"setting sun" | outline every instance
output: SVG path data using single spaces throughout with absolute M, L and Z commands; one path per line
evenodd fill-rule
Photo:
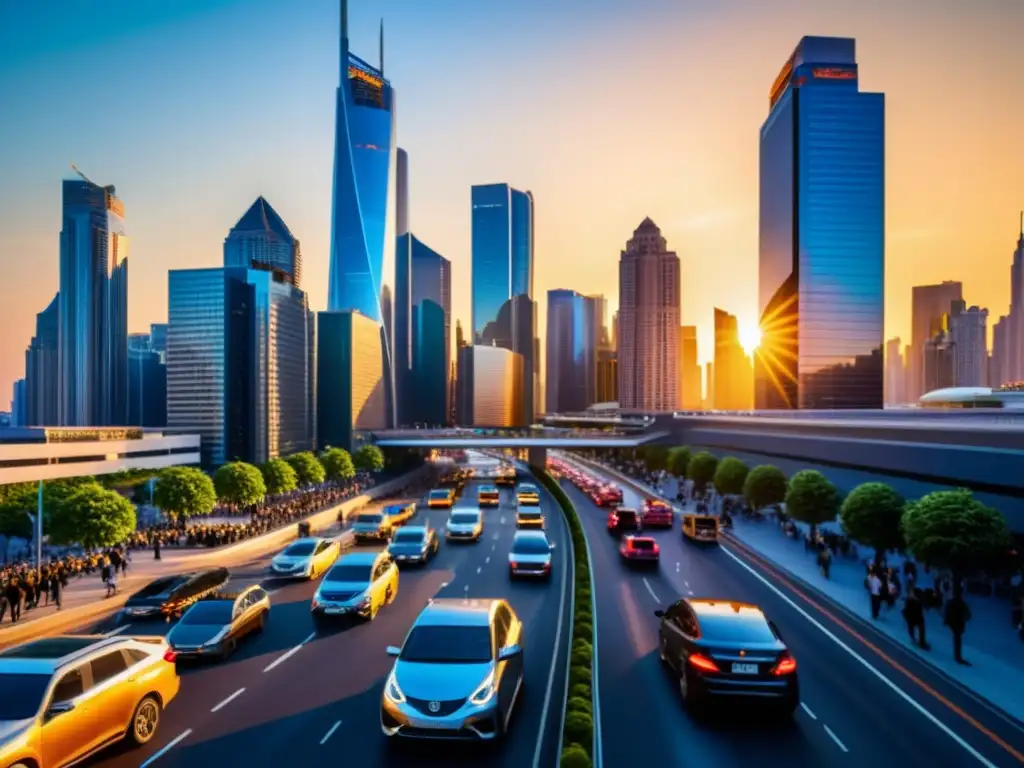
M 761 337 L 761 333 L 759 327 L 754 325 L 741 324 L 739 331 L 739 340 L 745 352 L 749 355 L 753 353 L 759 345 Z

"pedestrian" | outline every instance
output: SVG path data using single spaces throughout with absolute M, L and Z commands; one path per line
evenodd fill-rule
M 161 542 L 159 537 L 157 537 L 154 542 L 153 548 L 155 560 L 161 560 Z
M 56 577 L 51 580 L 50 586 L 52 599 L 58 611 L 62 608 L 62 590 L 63 588 L 61 579 Z
M 11 612 L 11 622 L 16 623 L 19 619 L 21 615 L 21 610 L 23 606 L 24 594 L 18 582 L 18 578 L 14 577 L 8 582 L 5 593 Z
M 971 613 L 958 588 L 946 603 L 944 618 L 944 622 L 953 634 L 953 649 L 955 662 L 967 667 L 972 665 L 962 657 L 962 637 L 971 618 Z
M 902 613 L 906 623 L 911 641 L 927 651 L 930 647 L 926 640 L 926 628 L 924 606 L 920 589 L 908 589 Z
M 869 592 L 872 618 L 878 620 L 882 603 L 882 582 L 873 566 L 869 571 L 866 581 L 866 585 Z
M 819 552 L 819 563 L 822 576 L 826 579 L 829 579 L 830 570 L 832 562 L 833 556 L 831 548 L 827 544 L 823 544 Z
M 109 576 L 106 583 L 107 585 L 107 592 L 106 597 L 109 597 L 117 593 L 117 570 L 108 566 L 105 567 L 109 569 Z

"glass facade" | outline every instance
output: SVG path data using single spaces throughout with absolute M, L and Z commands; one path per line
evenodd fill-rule
M 166 428 L 167 375 L 164 354 L 154 349 L 151 334 L 132 334 L 129 338 L 129 425 L 153 428 Z M 162 341 L 166 346 L 166 336 Z
M 521 392 L 524 385 L 524 363 L 521 355 L 499 347 L 481 346 L 467 346 L 459 349 L 457 388 L 457 417 L 460 425 L 484 428 L 499 428 L 521 426 L 523 421 Z
M 230 231 L 224 243 L 224 266 L 250 268 L 281 273 L 298 288 L 301 282 L 301 251 L 299 242 L 292 234 L 282 219 L 261 195 Z
M 59 418 L 61 426 L 125 426 L 128 418 L 127 300 L 128 239 L 125 232 L 123 203 L 117 198 L 113 187 L 102 187 L 84 179 L 63 181 L 63 223 L 60 239 L 59 341 L 58 378 L 60 383 Z
M 764 409 L 796 409 L 882 408 L 884 392 L 882 355 L 884 308 L 884 170 L 885 140 L 884 95 L 859 92 L 854 41 L 849 39 L 804 37 L 777 80 L 771 96 L 771 111 L 761 131 L 760 184 L 760 274 L 761 344 L 755 365 L 756 408 Z
M 45 310 L 37 314 L 36 332 L 25 355 L 25 424 L 35 426 L 50 426 L 59 425 L 59 339 L 60 331 L 58 294 Z
M 596 300 L 572 290 L 548 290 L 546 371 L 548 378 L 546 393 L 546 414 L 582 411 L 594 403 L 596 394 L 597 350 L 599 327 L 598 317 L 600 308 Z

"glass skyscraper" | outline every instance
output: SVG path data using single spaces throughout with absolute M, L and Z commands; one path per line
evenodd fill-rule
M 597 350 L 601 325 L 598 319 L 603 301 L 602 297 L 588 297 L 571 290 L 548 290 L 546 357 L 547 384 L 545 405 L 547 414 L 583 411 L 596 401 L 596 386 Z
M 38 426 L 59 426 L 59 394 L 61 390 L 59 376 L 59 339 L 60 331 L 58 294 L 51 302 L 46 309 L 36 315 L 36 332 L 25 354 L 25 425 Z
M 59 418 L 61 426 L 123 426 L 128 422 L 127 299 L 128 240 L 125 233 L 123 204 L 117 197 L 113 186 L 100 186 L 83 178 L 63 181 L 63 223 L 60 238 L 59 334 L 58 377 L 60 387 Z
M 758 409 L 882 408 L 884 395 L 883 340 L 885 251 L 885 95 L 859 91 L 854 39 L 804 37 L 778 76 L 770 94 L 770 111 L 760 133 L 760 227 L 759 292 L 761 343 L 755 362 L 755 404 Z
M 166 342 L 166 325 L 153 324 L 150 333 L 129 334 L 129 425 L 153 428 L 166 427 L 166 366 L 165 362 Z M 162 344 L 162 350 L 158 348 Z
M 298 288 L 301 282 L 301 251 L 299 242 L 292 234 L 282 219 L 261 195 L 230 231 L 224 242 L 224 266 L 249 268 L 279 272 Z

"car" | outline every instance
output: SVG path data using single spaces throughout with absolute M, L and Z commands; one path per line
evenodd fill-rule
M 539 490 L 537 486 L 530 483 L 521 483 L 516 490 L 517 503 L 520 505 L 528 505 L 535 506 L 540 504 Z
M 616 506 L 622 504 L 623 500 L 623 493 L 621 489 L 613 485 L 609 485 L 596 488 L 591 493 L 591 499 L 598 507 Z
M 500 505 L 500 491 L 496 486 L 490 485 L 486 485 L 479 489 L 477 498 L 478 506 L 483 507 L 496 507 Z
M 794 713 L 800 701 L 796 661 L 775 626 L 756 605 L 731 601 L 683 598 L 664 610 L 654 612 L 660 620 L 659 635 L 659 654 L 661 659 L 678 677 L 679 690 L 684 703 L 691 708 L 718 700 L 732 703 L 739 697 L 773 704 L 786 714 Z
M 205 596 L 221 590 L 230 578 L 230 572 L 222 567 L 158 578 L 130 596 L 126 602 L 120 616 L 120 621 L 162 617 L 168 619 L 173 616 L 179 616 L 190 605 Z
M 447 539 L 452 540 L 475 541 L 479 540 L 483 532 L 483 515 L 479 509 L 471 509 L 461 508 L 452 511 L 446 524 L 445 534 Z
M 175 699 L 180 687 L 175 654 L 163 637 L 68 635 L 36 639 L 0 652 L 0 765 L 14 768 L 74 765 L 124 739 L 138 746 L 150 743 L 157 733 L 163 709 Z
M 450 491 L 452 496 L 453 500 L 459 497 L 462 493 L 466 485 L 466 481 L 460 473 L 456 472 L 440 480 L 438 488 Z
M 388 505 L 384 507 L 383 512 L 393 530 L 405 524 L 415 516 L 416 510 L 416 505 L 411 502 Z
M 609 513 L 607 520 L 607 529 L 609 533 L 614 536 L 619 536 L 625 533 L 641 531 L 641 520 L 635 509 L 629 508 L 621 507 Z
M 543 514 L 539 507 L 521 506 L 517 508 L 516 523 L 516 527 L 521 529 L 528 528 L 538 528 L 542 529 L 546 526 Z
M 359 618 L 372 621 L 382 607 L 393 602 L 397 595 L 399 584 L 399 574 L 397 566 L 387 551 L 377 552 L 359 552 L 343 555 L 323 578 L 311 602 L 311 611 L 315 623 L 319 625 L 332 618 Z
M 216 593 L 206 597 L 192 605 L 168 634 L 167 641 L 178 656 L 178 660 L 203 659 L 214 659 L 225 660 L 233 654 L 239 641 L 253 633 L 263 631 L 270 614 L 270 597 L 262 587 L 254 585 L 234 593 Z
M 424 564 L 437 554 L 439 547 L 439 538 L 435 529 L 425 526 L 406 526 L 396 532 L 387 550 L 400 568 L 404 564 Z
M 552 568 L 552 551 L 554 547 L 548 539 L 544 531 L 532 531 L 517 531 L 514 536 L 509 556 L 510 578 L 527 577 L 550 579 Z
M 432 600 L 419 614 L 401 647 L 389 646 L 386 652 L 396 660 L 386 680 L 381 699 L 381 726 L 384 734 L 391 738 L 460 740 L 482 742 L 500 740 L 506 733 L 522 689 L 524 673 L 523 624 L 507 601 L 500 599 L 474 599 L 449 598 Z
M 392 523 L 387 515 L 382 511 L 374 511 L 360 512 L 356 517 L 352 526 L 353 539 L 357 544 L 385 542 L 390 539 L 393 529 Z
M 654 538 L 650 537 L 631 535 L 627 535 L 622 538 L 619 550 L 621 558 L 629 565 L 658 565 L 660 558 L 660 549 Z
M 450 508 L 454 505 L 455 499 L 455 494 L 453 490 L 448 488 L 438 488 L 430 491 L 427 498 L 427 502 L 428 508 Z
M 674 512 L 671 506 L 665 502 L 654 499 L 647 499 L 644 503 L 642 515 L 642 520 L 644 527 L 653 528 L 672 528 L 674 521 Z
M 329 569 L 337 559 L 341 551 L 340 543 L 336 540 L 316 537 L 300 538 L 293 542 L 283 551 L 272 559 L 270 569 L 272 575 L 285 578 L 299 578 L 312 580 Z
M 517 477 L 516 469 L 512 467 L 504 466 L 498 472 L 496 483 L 499 486 L 515 486 Z

